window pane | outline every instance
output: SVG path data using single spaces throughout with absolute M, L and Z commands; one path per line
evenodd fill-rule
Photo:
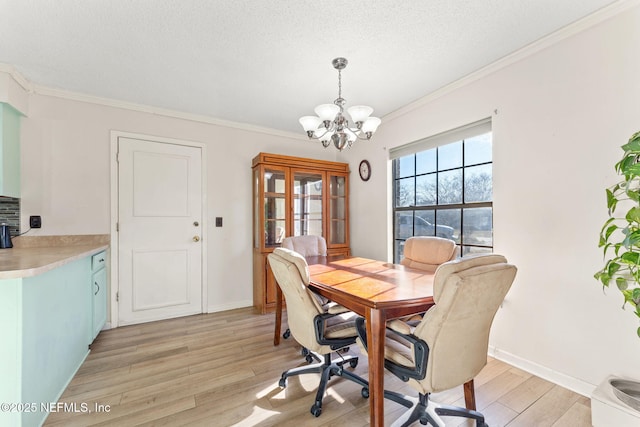
M 285 233 L 285 220 L 265 220 L 265 245 L 269 247 L 280 246 Z
M 413 235 L 413 211 L 402 211 L 395 213 L 395 239 L 405 239 Z
M 438 175 L 438 205 L 447 204 L 462 203 L 462 169 L 452 170 L 453 171 L 441 172 Z
M 430 175 L 416 176 L 416 205 L 434 205 L 437 203 L 436 198 L 436 174 L 428 174 Z
M 396 169 L 396 178 L 400 178 L 415 175 L 415 155 L 409 155 L 411 156 L 406 156 L 395 160 L 397 166 Z
M 331 228 L 330 235 L 331 237 L 330 242 L 332 244 L 344 244 L 346 241 L 346 220 L 334 220 L 330 222 Z
M 437 227 L 434 225 L 435 221 L 435 211 L 431 210 L 426 211 L 416 211 L 414 226 L 414 236 L 434 236 L 436 232 Z
M 265 205 L 265 210 L 264 208 L 265 215 L 265 219 L 271 220 L 272 219 L 285 219 L 286 213 L 284 196 L 278 197 L 265 197 L 264 201 Z
M 488 134 L 481 135 L 465 140 L 464 145 L 465 165 L 470 165 L 488 162 L 492 162 L 492 133 L 486 133 Z
M 492 201 L 492 164 L 486 164 L 484 165 L 476 166 L 465 168 L 465 197 L 465 203 Z
M 404 207 L 413 206 L 415 203 L 415 181 L 413 177 L 402 179 L 396 181 L 395 196 L 395 207 Z
M 462 167 L 462 141 L 457 142 L 438 147 L 438 171 L 454 168 Z
M 492 246 L 492 208 L 488 207 L 484 207 L 482 208 L 465 208 L 463 211 L 464 218 L 463 239 L 463 244 L 469 244 L 487 246 Z
M 418 175 L 426 173 L 435 172 L 436 170 L 436 148 L 428 150 L 422 152 L 416 153 L 416 174 Z
M 436 236 L 450 239 L 456 241 L 456 243 L 460 243 L 461 214 L 461 209 L 445 209 L 441 210 L 438 210 L 436 220 Z
M 492 248 L 475 247 L 463 246 L 463 256 L 469 255 L 470 254 L 487 253 L 491 253 L 493 252 Z
M 285 193 L 285 181 L 284 172 L 279 170 L 272 170 L 266 169 L 264 175 L 264 192 L 272 192 Z
M 399 263 L 402 259 L 404 257 L 403 253 L 405 242 L 404 240 L 396 240 L 394 246 L 394 260 Z

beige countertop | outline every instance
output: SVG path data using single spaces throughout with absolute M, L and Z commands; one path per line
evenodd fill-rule
M 38 275 L 79 259 L 85 258 L 108 248 L 108 236 L 98 235 L 88 236 L 49 236 L 25 238 L 21 237 L 13 239 L 14 248 L 0 249 L 0 280 L 30 277 Z

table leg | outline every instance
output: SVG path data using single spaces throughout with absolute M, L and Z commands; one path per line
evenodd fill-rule
M 276 302 L 275 319 L 274 342 L 273 340 L 274 346 L 278 346 L 280 342 L 281 332 L 282 308 L 282 292 L 280 288 L 276 284 Z
M 475 394 L 474 385 L 474 380 L 472 379 L 463 385 L 464 395 L 466 408 L 472 410 L 476 410 Z
M 370 410 L 370 425 L 384 427 L 384 347 L 386 331 L 386 321 L 384 313 L 380 310 L 374 309 L 369 309 L 366 316 L 367 338 L 369 366 L 369 386 L 370 394 L 369 398 Z

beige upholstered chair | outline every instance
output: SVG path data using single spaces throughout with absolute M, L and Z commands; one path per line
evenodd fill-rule
M 279 385 L 285 387 L 287 377 L 308 373 L 321 373 L 321 378 L 314 403 L 310 411 L 316 417 L 321 414 L 322 401 L 329 379 L 334 376 L 341 376 L 355 382 L 363 387 L 362 393 L 364 398 L 368 396 L 368 382 L 356 375 L 344 369 L 342 365 L 347 363 L 354 368 L 358 361 L 357 357 L 344 355 L 335 363 L 331 358 L 331 353 L 355 343 L 357 335 L 354 321 L 356 316 L 343 307 L 336 305 L 320 305 L 314 294 L 307 288 L 310 280 L 308 266 L 304 257 L 298 253 L 285 248 L 276 248 L 267 258 L 275 278 L 285 297 L 291 334 L 298 343 L 303 346 L 303 353 L 315 353 L 320 363 L 294 368 L 283 372 Z
M 490 328 L 497 310 L 511 286 L 516 274 L 516 266 L 510 265 L 502 255 L 484 254 L 459 259 L 445 263 L 436 270 L 434 281 L 434 306 L 427 311 L 422 321 L 415 328 L 399 320 L 388 322 L 385 349 L 385 367 L 394 374 L 411 385 L 419 394 L 418 403 L 394 424 L 407 426 L 418 420 L 424 424 L 429 423 L 435 426 L 444 426 L 440 416 L 459 416 L 475 419 L 477 426 L 486 426 L 483 415 L 476 411 L 429 402 L 429 394 L 446 390 L 471 381 L 486 364 Z M 359 318 L 357 322 L 362 346 L 366 343 L 363 318 Z
M 433 272 L 442 264 L 456 258 L 456 245 L 454 241 L 448 239 L 432 236 L 415 236 L 409 238 L 405 241 L 403 253 L 404 257 L 401 261 L 402 265 L 427 271 Z
M 297 252 L 304 257 L 311 256 L 327 256 L 327 247 L 325 239 L 323 237 L 314 235 L 305 235 L 303 236 L 297 236 L 285 237 L 282 241 L 281 247 Z M 283 334 L 283 338 L 287 339 L 290 335 L 290 330 L 288 327 Z M 281 326 L 276 324 L 275 332 L 276 336 Z M 276 315 L 276 319 L 281 319 L 282 312 L 278 312 Z M 318 296 L 323 304 L 327 302 L 326 300 L 319 296 Z M 274 342 L 276 341 L 276 337 L 274 335 Z
M 323 256 L 327 256 L 327 247 L 325 239 L 322 236 L 308 235 L 298 236 L 285 237 L 282 241 L 281 247 L 297 252 L 304 257 L 318 255 Z

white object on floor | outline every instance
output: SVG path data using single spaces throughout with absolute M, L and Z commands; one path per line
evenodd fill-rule
M 613 426 L 620 427 L 636 427 L 640 426 L 640 412 L 635 410 L 623 402 L 615 396 L 610 380 L 615 379 L 623 379 L 631 380 L 628 378 L 621 378 L 614 376 L 609 376 L 595 389 L 591 396 L 592 425 L 595 427 L 609 427 Z

